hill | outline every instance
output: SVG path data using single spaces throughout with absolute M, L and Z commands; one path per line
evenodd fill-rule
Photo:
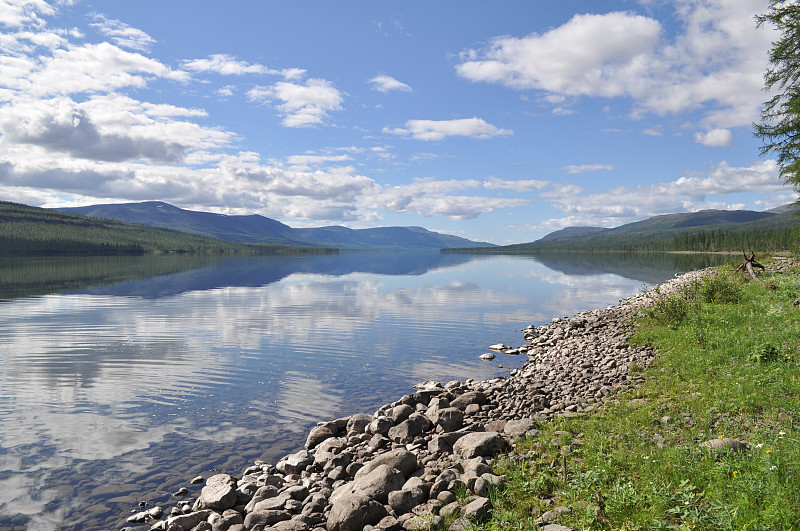
M 430 249 L 474 247 L 488 247 L 494 244 L 473 241 L 455 236 L 429 231 L 420 227 L 385 227 L 365 229 L 352 229 L 340 226 L 313 228 L 293 228 L 278 221 L 259 215 L 227 215 L 185 210 L 163 202 L 153 201 L 137 203 L 98 205 L 57 209 L 61 211 L 162 227 L 167 227 L 230 241 L 262 243 L 276 243 L 292 245 L 325 246 L 353 249 Z
M 62 212 L 7 202 L 0 202 L 0 255 L 34 254 L 74 254 L 107 255 L 162 253 L 254 254 L 262 255 L 319 253 L 333 250 L 283 245 L 250 244 L 234 243 L 180 231 Z
M 534 242 L 498 247 L 490 250 L 472 249 L 464 252 L 517 253 L 567 251 L 735 251 L 745 248 L 753 248 L 777 250 L 790 248 L 795 239 L 792 233 L 798 222 L 796 208 L 788 207 L 765 212 L 743 211 L 706 210 L 697 212 L 662 215 L 610 229 L 599 230 L 587 233 L 586 227 L 569 227 L 550 234 Z

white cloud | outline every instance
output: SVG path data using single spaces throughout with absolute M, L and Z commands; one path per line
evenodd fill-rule
M 290 166 L 297 170 L 308 170 L 313 166 L 317 166 L 331 162 L 343 162 L 352 160 L 351 156 L 345 154 L 339 155 L 323 155 L 306 154 L 302 155 L 295 155 L 288 157 L 287 161 Z
M 373 86 L 374 89 L 380 92 L 400 91 L 407 92 L 413 92 L 410 86 L 390 76 L 384 75 L 377 75 L 369 81 Z
M 65 50 L 55 50 L 52 56 L 43 59 L 40 66 L 24 80 L 30 94 L 40 96 L 44 95 L 110 91 L 127 87 L 144 87 L 149 79 L 159 77 L 182 81 L 187 79 L 187 75 L 183 72 L 173 70 L 159 62 L 137 53 L 127 52 L 111 44 L 105 43 L 72 46 Z
M 568 224 L 581 225 L 614 226 L 656 215 L 707 208 L 722 202 L 732 204 L 725 199 L 743 193 L 757 194 L 771 201 L 778 197 L 783 197 L 791 190 L 779 177 L 777 166 L 774 161 L 761 161 L 746 167 L 733 167 L 724 162 L 717 165 L 705 175 L 691 175 L 682 177 L 674 181 L 635 186 L 619 186 L 605 191 L 587 194 L 582 188 L 569 184 L 556 184 L 539 196 L 548 200 L 557 208 L 570 216 Z
M 0 25 L 5 27 L 14 29 L 28 25 L 35 27 L 41 27 L 45 24 L 41 17 L 52 15 L 57 11 L 50 4 L 43 0 L 4 0 L 0 5 Z
M 90 25 L 98 28 L 102 34 L 109 38 L 117 45 L 123 47 L 141 51 L 148 51 L 156 41 L 149 35 L 143 31 L 132 27 L 118 20 L 109 19 L 102 15 L 98 14 L 94 16 L 96 22 Z
M 247 63 L 227 54 L 214 54 L 205 59 L 201 59 L 187 60 L 182 62 L 182 67 L 188 70 L 198 72 L 213 72 L 222 75 L 240 75 L 253 74 L 257 75 L 270 74 L 279 74 L 281 71 L 272 70 L 261 64 Z
M 302 127 L 322 124 L 330 112 L 342 109 L 343 94 L 327 80 L 311 78 L 304 85 L 287 82 L 280 82 L 268 87 L 258 86 L 248 91 L 248 98 L 252 101 L 260 102 L 279 101 L 284 103 L 278 103 L 274 106 L 284 114 L 283 124 L 288 127 Z
M 656 20 L 629 13 L 616 12 L 603 15 L 576 15 L 568 22 L 543 34 L 534 33 L 523 38 L 497 37 L 485 51 L 470 50 L 462 54 L 463 62 L 457 66 L 457 73 L 468 80 L 496 83 L 519 89 L 538 89 L 562 95 L 600 95 L 609 97 L 629 94 L 633 88 L 630 83 L 639 79 L 646 66 L 645 59 L 657 46 L 662 27 Z
M 701 110 L 703 124 L 709 128 L 726 128 L 749 125 L 757 118 L 763 98 L 763 74 L 767 65 L 767 52 L 775 33 L 769 28 L 756 29 L 753 17 L 767 8 L 763 0 L 673 0 L 681 32 L 670 37 L 657 20 L 632 13 L 616 12 L 600 15 L 576 15 L 566 23 L 541 34 L 536 33 L 523 37 L 504 36 L 496 38 L 484 49 L 463 51 L 457 73 L 471 81 L 495 83 L 521 90 L 542 90 L 549 96 L 629 97 L 634 100 L 633 115 L 649 113 L 662 114 Z
M 596 164 L 586 164 L 582 165 L 569 165 L 564 168 L 564 171 L 569 174 L 577 174 L 589 172 L 606 171 L 612 171 L 616 168 L 610 165 Z
M 733 145 L 733 133 L 727 129 L 714 129 L 704 132 L 696 132 L 694 135 L 694 141 L 708 147 L 727 147 Z
M 397 135 L 408 136 L 418 140 L 437 141 L 452 136 L 461 136 L 473 138 L 485 139 L 497 136 L 505 136 L 513 134 L 511 130 L 499 128 L 476 117 L 471 118 L 435 121 L 437 120 L 410 120 L 406 122 L 405 127 L 392 129 L 384 128 L 383 132 Z

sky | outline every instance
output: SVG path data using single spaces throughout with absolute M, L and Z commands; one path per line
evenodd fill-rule
M 182 208 L 228 214 L 260 214 L 296 227 L 342 225 L 350 227 L 415 226 L 497 244 L 529 242 L 566 226 L 617 226 L 657 215 L 714 208 L 765 210 L 795 201 L 796 193 L 780 179 L 774 154 L 760 155 L 761 141 L 752 136 L 767 94 L 763 89 L 770 45 L 778 36 L 770 26 L 758 28 L 753 17 L 766 11 L 768 0 L 539 0 L 480 2 L 472 0 L 409 1 L 232 1 L 182 0 L 90 1 L 0 0 L 0 200 L 50 207 L 161 200 Z

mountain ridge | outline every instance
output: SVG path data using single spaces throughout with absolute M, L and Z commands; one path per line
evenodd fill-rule
M 477 247 L 492 247 L 496 245 L 486 242 L 478 242 L 447 234 L 430 231 L 421 227 L 381 227 L 362 229 L 353 229 L 341 226 L 332 226 L 313 228 L 294 228 L 279 221 L 256 214 L 248 215 L 230 215 L 188 210 L 160 201 L 93 205 L 81 207 L 67 207 L 55 209 L 62 212 L 80 214 L 179 230 L 230 241 L 253 243 L 275 243 L 288 245 L 334 247 L 357 250 L 376 249 L 431 249 Z

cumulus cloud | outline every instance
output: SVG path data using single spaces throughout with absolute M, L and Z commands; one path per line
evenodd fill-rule
M 540 90 L 551 96 L 630 97 L 634 100 L 633 116 L 649 113 L 663 114 L 701 110 L 703 124 L 710 128 L 726 128 L 749 125 L 757 119 L 763 96 L 763 73 L 766 67 L 767 53 L 775 34 L 771 28 L 756 28 L 752 17 L 766 9 L 763 0 L 675 0 L 676 15 L 683 29 L 670 39 L 659 22 L 651 18 L 627 12 L 614 12 L 602 15 L 577 15 L 564 24 L 541 34 L 535 33 L 523 37 L 505 36 L 495 38 L 486 48 L 463 51 L 456 69 L 459 75 L 472 81 L 494 83 L 520 90 Z
M 280 82 L 270 86 L 257 86 L 247 92 L 248 98 L 252 101 L 265 103 L 274 102 L 275 107 L 284 115 L 283 124 L 288 127 L 304 127 L 322 124 L 330 112 L 342 109 L 343 94 L 328 81 L 323 79 L 310 78 L 303 84 L 287 82 Z
M 437 141 L 452 136 L 459 136 L 482 139 L 487 139 L 491 137 L 513 135 L 513 130 L 499 128 L 477 117 L 472 118 L 435 121 L 437 120 L 411 120 L 407 121 L 404 128 L 384 128 L 383 132 L 404 136 L 410 136 L 416 140 Z
M 110 39 L 117 45 L 123 47 L 141 51 L 148 51 L 156 41 L 149 35 L 143 31 L 132 27 L 118 20 L 109 19 L 100 14 L 94 16 L 95 22 L 91 25 L 99 29 L 102 34 Z
M 659 21 L 630 13 L 616 12 L 603 15 L 576 15 L 565 24 L 542 34 L 534 33 L 524 37 L 498 37 L 484 50 L 472 50 L 462 53 L 462 61 L 457 67 L 458 74 L 469 80 L 496 83 L 519 89 L 539 89 L 558 94 L 617 96 L 628 94 L 636 89 L 630 85 L 639 81 L 646 68 L 646 57 L 656 49 L 661 32 Z
M 771 198 L 784 197 L 789 190 L 779 176 L 775 161 L 761 161 L 745 167 L 734 167 L 724 162 L 717 165 L 704 175 L 687 175 L 673 181 L 636 186 L 618 186 L 605 191 L 587 194 L 582 188 L 571 184 L 556 184 L 539 195 L 548 200 L 557 208 L 569 216 L 569 224 L 609 226 L 614 226 L 661 214 L 699 210 L 723 202 L 731 205 L 729 198 L 741 193 L 752 193 Z
M 613 171 L 614 167 L 610 165 L 596 164 L 586 164 L 582 165 L 569 165 L 564 168 L 564 171 L 569 174 L 577 174 L 589 172 L 606 171 Z
M 384 75 L 377 75 L 368 82 L 373 85 L 373 89 L 384 93 L 393 91 L 412 92 L 412 90 L 410 86 L 390 76 Z
M 704 132 L 698 132 L 694 134 L 694 141 L 708 147 L 727 147 L 733 145 L 733 133 L 727 129 L 714 129 Z

